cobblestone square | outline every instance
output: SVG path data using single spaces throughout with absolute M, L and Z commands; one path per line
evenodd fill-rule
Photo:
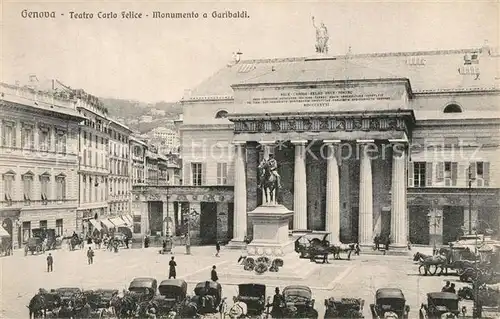
M 216 265 L 222 270 L 226 264 L 235 263 L 240 255 L 240 251 L 223 249 L 220 257 L 215 257 L 213 247 L 192 247 L 191 255 L 185 255 L 184 247 L 175 247 L 174 254 L 160 255 L 157 248 L 121 250 L 117 253 L 101 250 L 96 251 L 94 265 L 88 265 L 85 252 L 81 250 L 73 251 L 59 250 L 51 252 L 54 257 L 54 272 L 46 273 L 45 255 L 24 256 L 21 251 L 16 251 L 13 256 L 1 258 L 2 279 L 1 300 L 2 318 L 23 318 L 27 316 L 26 305 L 39 288 L 78 287 L 85 289 L 105 288 L 126 289 L 133 277 L 150 276 L 160 281 L 168 278 L 168 262 L 173 255 L 178 263 L 177 278 L 188 280 L 188 293 L 192 293 L 194 287 L 197 282 L 209 279 L 212 265 Z M 321 317 L 324 313 L 324 299 L 331 297 L 339 298 L 346 297 L 364 298 L 365 302 L 364 314 L 367 318 L 371 316 L 368 304 L 373 302 L 376 289 L 384 287 L 398 287 L 402 289 L 411 308 L 410 318 L 418 318 L 418 310 L 425 299 L 426 293 L 440 290 L 446 280 L 454 281 L 459 289 L 462 285 L 457 277 L 419 276 L 417 266 L 409 256 L 399 256 L 365 255 L 354 256 L 351 261 L 343 260 L 330 260 L 330 264 L 320 265 L 318 271 L 312 273 L 303 283 L 312 288 L 315 306 Z M 227 279 L 224 273 L 219 272 L 220 281 L 223 287 L 223 296 L 231 300 L 232 296 L 237 295 L 237 284 L 252 282 L 267 284 L 267 295 L 272 296 L 275 286 L 282 288 L 297 283 L 278 280 L 243 280 Z M 470 302 L 464 302 L 469 310 L 472 306 Z

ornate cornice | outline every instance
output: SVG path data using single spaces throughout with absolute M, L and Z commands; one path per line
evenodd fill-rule
M 403 131 L 407 133 L 412 129 L 415 119 L 411 110 L 405 112 L 361 113 L 347 113 L 331 115 L 327 113 L 309 114 L 282 114 L 262 116 L 263 115 L 232 115 L 231 120 L 235 123 L 234 128 L 234 133 L 259 133 L 282 132 L 333 132 L 342 131 L 346 132 L 355 131 Z

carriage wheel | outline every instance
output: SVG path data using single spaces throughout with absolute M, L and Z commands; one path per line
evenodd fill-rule
M 437 271 L 438 267 L 437 265 L 429 265 L 428 268 L 429 272 L 431 275 L 435 275 Z
M 420 265 L 418 269 L 420 275 L 427 275 L 427 272 L 425 271 L 425 267 L 424 265 Z

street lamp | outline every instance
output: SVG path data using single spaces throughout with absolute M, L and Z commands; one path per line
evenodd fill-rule
M 468 220 L 469 226 L 468 224 L 469 230 L 469 235 L 473 234 L 472 233 L 472 184 L 473 180 L 475 180 L 472 176 L 472 172 L 473 166 L 471 163 L 468 168 L 468 186 L 469 206 L 469 222 Z
M 435 209 L 434 212 L 434 214 L 428 213 L 427 216 L 429 223 L 430 226 L 433 226 L 434 230 L 433 243 L 433 255 L 436 254 L 437 246 L 437 228 L 440 224 L 441 220 L 441 216 L 437 211 L 437 209 Z
M 194 209 L 190 210 L 192 211 L 188 211 L 188 213 L 186 217 L 185 222 L 187 222 L 187 226 L 186 243 L 186 254 L 189 255 L 190 255 L 190 230 L 191 218 L 194 217 L 198 216 L 200 214 Z

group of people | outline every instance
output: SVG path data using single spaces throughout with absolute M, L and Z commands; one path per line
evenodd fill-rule
M 450 281 L 446 281 L 446 283 L 444 287 L 443 287 L 441 291 L 443 292 L 447 292 L 454 293 L 456 294 L 455 283 L 451 283 L 450 285 Z

